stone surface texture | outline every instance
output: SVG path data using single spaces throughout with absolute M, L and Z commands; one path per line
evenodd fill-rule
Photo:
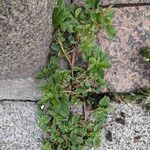
M 52 32 L 51 34 L 52 29 L 51 22 L 53 8 L 57 0 L 45 0 L 41 1 L 37 0 L 28 0 L 24 1 L 20 0 L 14 0 L 10 1 L 2 0 L 0 2 L 0 78 L 11 78 L 18 77 L 29 76 L 33 75 L 38 68 L 44 65 L 46 61 L 47 57 L 48 48 L 50 43 Z
M 110 40 L 104 32 L 100 32 L 99 35 L 99 42 L 101 46 L 104 50 L 108 51 L 111 59 L 112 68 L 106 73 L 106 78 L 112 85 L 115 91 L 120 92 L 127 92 L 135 89 L 141 87 L 150 87 L 150 67 L 148 64 L 144 64 L 140 55 L 141 48 L 142 48 L 149 45 L 150 41 L 150 6 L 141 6 L 139 7 L 125 8 L 121 8 L 115 9 L 115 16 L 114 24 L 117 31 L 116 33 L 117 33 L 116 37 L 112 40 Z
M 34 79 L 30 78 L 25 78 L 27 79 L 14 79 L 0 80 L 0 101 L 4 99 L 8 99 L 21 100 L 38 100 L 41 96 L 42 95 L 40 91 L 41 90 L 38 90 L 36 83 L 35 84 Z
M 100 0 L 100 3 L 103 5 L 108 5 L 121 4 L 141 4 L 145 3 L 149 4 L 150 2 L 150 0 Z M 75 2 L 81 5 L 84 3 L 84 0 L 75 0 Z
M 113 4 L 111 5 L 116 4 L 127 4 L 138 3 L 142 3 L 140 4 L 145 3 L 150 3 L 150 0 L 100 0 L 100 2 L 104 5 L 109 5 Z
M 0 150 L 40 150 L 40 146 L 42 141 L 42 132 L 38 125 L 37 118 L 38 120 L 37 111 L 37 107 L 35 103 L 33 102 L 16 102 L 0 101 Z
M 108 117 L 107 123 L 105 127 L 102 131 L 101 136 L 101 145 L 100 147 L 95 149 L 96 150 L 149 150 L 150 148 L 150 115 L 147 113 L 140 107 L 134 104 L 130 105 L 125 104 L 121 104 L 113 103 L 113 105 L 115 109 L 115 111 L 111 114 Z M 120 122 L 119 120 L 120 118 Z

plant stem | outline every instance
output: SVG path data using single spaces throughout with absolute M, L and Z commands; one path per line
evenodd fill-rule
M 70 66 L 72 69 L 72 67 L 69 57 L 66 52 L 64 48 L 63 49 L 63 45 L 61 41 L 59 39 L 58 42 L 60 45 L 62 51 Z
M 83 96 L 79 95 L 76 93 L 72 91 L 62 91 L 65 93 L 71 93 L 69 94 L 77 95 L 77 97 L 84 98 Z
M 84 121 L 86 122 L 88 120 L 89 114 L 86 104 L 85 100 L 84 99 L 83 109 Z

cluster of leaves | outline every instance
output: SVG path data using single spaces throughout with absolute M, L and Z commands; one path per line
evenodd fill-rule
M 111 110 L 109 104 L 109 98 L 105 96 L 100 100 L 96 107 L 92 107 L 95 102 L 96 104 L 94 97 L 90 97 L 91 94 L 99 94 L 103 89 L 107 87 L 107 84 L 104 79 L 104 71 L 111 66 L 108 60 L 108 54 L 100 49 L 96 42 L 96 33 L 103 27 L 111 38 L 115 36 L 115 31 L 112 25 L 112 21 L 114 17 L 114 12 L 110 9 L 104 9 L 100 7 L 99 0 L 85 0 L 86 5 L 81 7 L 74 3 L 67 7 L 64 0 L 58 0 L 58 3 L 54 10 L 53 15 L 54 39 L 50 47 L 50 61 L 47 67 L 46 67 L 37 75 L 38 79 L 44 79 L 41 88 L 43 92 L 43 96 L 38 103 L 41 108 L 40 126 L 50 135 L 45 141 L 42 147 L 43 150 L 82 150 L 85 145 L 90 146 L 98 145 L 100 141 L 100 131 L 106 120 L 107 113 Z M 72 113 L 71 106 L 77 105 L 82 105 L 82 114 Z

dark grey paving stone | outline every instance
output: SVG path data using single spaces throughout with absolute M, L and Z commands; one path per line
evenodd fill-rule
M 52 20 L 51 22 L 53 7 L 55 6 L 56 0 L 42 1 L 34 0 L 22 1 L 18 0 L 12 1 L 5 1 L 1 0 L 0 3 L 0 79 L 13 78 L 31 77 L 39 68 L 45 64 L 47 60 L 48 50 L 52 33 Z
M 0 104 L 0 150 L 40 150 L 40 147 L 42 139 L 42 132 L 38 125 L 38 121 L 37 108 L 36 103 L 32 102 L 13 102 L 1 101 Z
M 24 79 L 22 78 L 20 79 L 14 79 L 0 80 L 0 102 L 2 99 L 21 100 L 35 100 L 35 101 L 39 99 L 40 98 L 42 94 L 40 90 L 37 88 L 38 86 L 37 82 L 36 84 L 33 78 L 28 78 Z

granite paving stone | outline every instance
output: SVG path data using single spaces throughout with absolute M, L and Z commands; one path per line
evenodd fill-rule
M 101 144 L 99 148 L 95 148 L 95 150 L 149 150 L 150 148 L 150 117 L 149 113 L 144 111 L 141 107 L 136 105 L 137 104 L 124 104 L 112 103 L 112 104 L 115 109 L 115 111 L 109 115 L 107 121 L 106 125 L 102 131 L 101 136 Z
M 150 4 L 150 0 L 100 0 L 100 3 L 103 5 L 108 5 L 121 4 L 144 4 L 142 3 Z M 81 5 L 85 4 L 84 3 L 84 0 L 75 0 L 75 2 Z
M 43 133 L 42 132 L 38 125 L 38 110 L 35 102 L 16 102 L 4 101 L 0 101 L 0 150 L 40 150 L 40 147 L 42 140 Z
M 12 1 L 8 1 L 2 0 L 0 3 L 0 79 L 29 77 L 33 76 L 38 69 L 42 67 L 46 63 L 47 59 L 49 45 L 51 40 L 52 32 L 52 14 L 53 8 L 57 1 L 55 0 L 42 1 L 34 0 L 22 1 L 18 0 Z
M 99 42 L 102 48 L 107 51 L 109 53 L 112 66 L 111 69 L 106 72 L 106 77 L 107 81 L 111 84 L 114 90 L 118 92 L 126 92 L 131 91 L 137 88 L 149 88 L 150 86 L 150 65 L 148 64 L 143 63 L 142 58 L 140 54 L 141 49 L 144 47 L 149 46 L 150 40 L 150 6 L 141 6 L 143 7 L 121 8 L 116 8 L 115 11 L 115 17 L 114 23 L 116 30 L 116 36 L 112 41 L 102 30 L 99 34 Z
M 140 4 L 145 3 L 149 4 L 150 2 L 150 0 L 100 0 L 100 1 L 103 5 L 107 5 L 120 4 L 138 4 L 139 3 Z
M 38 83 L 35 82 L 33 78 L 27 78 L 25 79 L 22 78 L 18 79 L 14 79 L 0 80 L 0 101 L 4 99 L 19 100 L 36 100 L 34 101 L 38 100 L 41 96 L 42 95 L 40 90 L 38 88 Z

